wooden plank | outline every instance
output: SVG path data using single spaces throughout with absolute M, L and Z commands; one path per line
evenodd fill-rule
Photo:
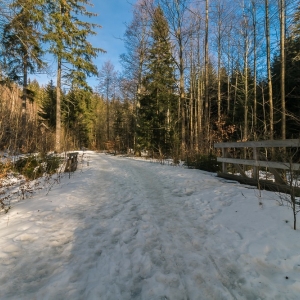
M 234 164 L 235 167 L 241 175 L 243 177 L 249 178 L 248 177 L 244 171 L 239 164 Z
M 224 179 L 234 180 L 244 184 L 252 185 L 253 186 L 257 186 L 258 180 L 253 178 L 245 177 L 244 177 L 237 175 L 226 173 L 218 172 L 217 175 L 219 177 L 226 178 Z
M 246 177 L 248 177 L 245 173 L 244 171 L 239 164 L 234 164 L 235 167 L 241 175 L 241 176 Z M 227 153 L 227 157 L 232 158 L 231 154 L 229 153 Z
M 269 167 L 269 171 L 274 175 L 275 181 L 276 183 L 284 185 L 285 184 L 287 183 L 283 180 L 283 179 L 278 171 L 274 168 L 273 167 Z M 265 160 L 263 161 L 268 161 L 267 157 L 262 153 L 259 154 L 260 159 Z M 289 166 L 291 165 L 289 164 L 288 164 Z
M 240 164 L 252 166 L 261 167 L 265 167 L 278 169 L 291 170 L 289 169 L 296 170 L 300 170 L 300 164 L 295 163 L 291 165 L 290 164 L 290 163 L 263 161 L 259 160 L 260 161 L 242 159 L 228 158 L 217 158 L 217 161 L 222 162 L 230 163 L 235 164 Z
M 255 180 L 256 178 L 256 181 L 259 177 L 259 171 L 258 167 L 254 166 L 253 169 L 253 176 Z M 258 148 L 253 148 L 253 157 L 255 161 L 258 161 L 258 151 L 257 153 Z
M 259 147 L 300 147 L 300 139 L 288 139 L 286 140 L 273 140 L 257 141 L 237 142 L 216 143 L 214 145 L 215 148 L 235 148 L 254 147 L 252 148 Z
M 280 175 L 278 171 L 275 169 L 270 167 L 269 170 L 274 176 L 275 180 L 276 183 L 281 184 L 286 184 L 286 183 Z
M 220 177 L 231 180 L 234 180 L 239 182 L 243 184 L 246 184 L 251 186 L 255 186 L 257 187 L 259 183 L 260 189 L 263 189 L 275 192 L 291 194 L 291 187 L 287 185 L 283 185 L 277 184 L 271 181 L 265 180 L 258 180 L 251 178 L 246 178 L 244 177 L 231 174 L 218 172 L 220 173 L 216 174 Z M 300 196 L 300 188 L 298 187 L 293 187 L 296 198 Z
M 67 155 L 69 158 L 74 157 L 76 157 L 77 159 L 77 157 L 79 153 L 80 152 L 69 152 L 71 153 L 67 153 Z

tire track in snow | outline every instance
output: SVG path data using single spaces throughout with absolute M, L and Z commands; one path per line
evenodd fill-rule
M 160 232 L 161 247 L 165 250 L 164 260 L 175 261 L 175 267 L 173 272 L 178 275 L 184 289 L 185 299 L 196 299 L 198 293 L 202 290 L 195 288 L 195 282 L 189 285 L 190 278 L 186 281 L 187 274 L 186 270 L 189 270 L 189 266 L 192 262 L 189 261 L 187 253 L 199 256 L 200 260 L 204 258 L 208 269 L 215 269 L 216 273 L 221 279 L 220 283 L 227 290 L 226 299 L 237 299 L 231 291 L 232 285 L 226 287 L 219 269 L 209 253 L 203 248 L 202 244 L 204 244 L 205 236 L 209 232 L 205 227 L 193 224 L 195 223 L 185 215 L 179 214 L 182 210 L 182 201 L 175 202 L 170 189 L 163 189 L 161 182 L 157 174 L 153 174 L 149 168 L 139 167 L 135 163 L 131 166 L 126 164 L 127 169 L 129 167 L 135 181 L 139 182 L 140 188 L 140 192 L 145 194 L 145 201 L 149 212 Z M 222 299 L 224 296 L 224 290 L 222 291 L 223 295 L 219 294 L 209 290 L 207 285 L 205 299 Z M 191 231 L 196 236 L 200 234 L 204 240 L 200 242 L 191 235 Z M 206 285 L 206 280 L 201 276 L 203 291 L 203 285 Z

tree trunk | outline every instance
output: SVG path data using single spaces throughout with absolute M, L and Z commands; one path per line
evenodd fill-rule
M 197 76 L 196 80 L 197 90 L 197 104 L 195 110 L 196 122 L 195 127 L 196 125 L 195 132 L 195 136 L 196 152 L 200 151 L 199 150 L 199 143 L 200 137 L 202 130 L 202 103 L 201 86 L 202 82 L 201 81 L 201 68 L 200 61 L 201 63 L 200 54 L 200 20 L 199 23 L 197 38 Z
M 106 118 L 107 132 L 107 141 L 111 140 L 110 139 L 110 132 L 109 111 L 109 94 L 108 96 L 109 90 L 109 80 L 107 77 L 106 88 L 106 106 L 107 112 L 106 110 L 107 114 Z
M 265 17 L 266 45 L 267 63 L 268 83 L 269 100 L 270 114 L 270 139 L 273 140 L 274 136 L 274 117 L 273 100 L 273 96 L 272 79 L 271 72 L 270 45 L 270 34 L 269 13 L 269 0 L 265 0 Z
M 179 66 L 180 80 L 179 84 L 180 94 L 180 103 L 179 103 L 181 107 L 181 154 L 182 158 L 184 157 L 186 148 L 186 141 L 185 120 L 185 98 L 184 71 L 184 67 L 183 48 L 182 41 L 180 37 L 181 33 L 178 34 L 179 38 Z M 181 30 L 179 27 L 179 31 Z
M 263 119 L 264 131 L 264 135 L 268 134 L 267 133 L 267 123 L 266 116 L 265 101 L 264 86 L 263 82 L 262 84 L 262 88 L 261 86 L 262 92 L 262 101 L 263 115 Z
M 61 151 L 61 70 L 61 60 L 62 59 L 58 58 L 57 73 L 57 78 L 56 97 L 56 132 L 55 137 L 56 135 L 55 145 L 55 149 L 57 153 L 60 153 Z
M 195 77 L 193 61 L 193 56 L 192 54 L 191 60 L 191 64 L 190 83 L 190 121 L 189 119 L 190 127 L 190 140 L 189 138 L 190 144 L 190 151 L 194 149 L 194 87 L 194 75 Z
M 254 77 L 253 79 L 254 81 L 253 86 L 254 84 L 253 104 L 253 119 L 254 126 L 253 130 L 254 140 L 258 139 L 257 138 L 257 31 L 256 24 L 257 26 L 256 15 L 256 0 L 254 0 L 253 2 L 252 0 L 252 4 L 253 12 L 252 10 L 253 18 L 253 45 L 253 66 Z
M 218 85 L 217 83 L 218 88 L 217 95 L 217 115 L 218 123 L 220 123 L 221 119 L 221 37 L 221 10 L 220 3 L 218 3 L 218 24 L 217 43 L 217 50 L 218 54 L 217 63 L 218 73 L 217 77 Z
M 234 72 L 236 73 L 235 80 L 234 95 L 233 111 L 233 117 L 232 119 L 234 124 L 235 119 L 236 109 L 237 98 L 238 82 L 238 75 L 239 75 L 237 71 Z
M 244 141 L 248 140 L 248 99 L 248 37 L 246 33 L 245 40 L 245 55 L 244 60 L 245 68 L 244 66 L 245 86 L 245 91 L 244 110 L 244 128 L 243 139 Z
M 209 85 L 209 64 L 208 43 L 208 31 L 209 13 L 208 15 L 209 9 L 208 11 L 209 5 L 209 0 L 206 0 L 206 7 L 205 28 L 205 100 L 204 109 L 205 133 L 206 145 L 208 148 L 209 140 L 209 124 L 210 120 L 209 115 L 209 89 L 208 91 Z
M 281 133 L 282 139 L 286 139 L 286 117 L 285 98 L 285 47 L 285 9 L 286 11 L 285 4 L 285 0 L 280 0 L 280 51 L 281 71 L 281 122 Z
M 228 35 L 228 51 L 227 49 L 228 55 L 227 53 L 228 67 L 227 84 L 227 113 L 228 117 L 230 115 L 230 111 L 231 107 L 230 108 L 231 92 L 231 87 L 230 80 L 231 80 L 230 76 L 234 75 L 233 74 L 233 67 L 230 66 L 233 66 L 233 58 L 232 60 L 232 64 L 230 61 L 230 45 L 231 37 L 229 33 Z M 230 28 L 231 30 L 231 25 Z M 230 71 L 231 68 L 231 72 Z M 231 75 L 229 74 L 231 73 Z
M 26 139 L 26 118 L 27 120 L 26 115 L 27 97 L 28 79 L 27 60 L 28 58 L 26 53 L 24 57 L 23 72 L 23 87 L 22 104 L 22 108 L 21 112 L 22 118 L 22 133 L 20 139 L 19 147 L 21 150 L 23 146 L 24 148 L 24 144 Z

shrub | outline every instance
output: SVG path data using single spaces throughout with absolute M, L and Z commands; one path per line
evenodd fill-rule
M 4 162 L 6 163 L 0 162 L 0 180 L 2 177 L 6 177 L 7 175 L 10 171 L 12 167 L 12 165 L 10 161 L 8 162 Z
M 59 167 L 60 163 L 61 162 L 59 157 L 51 155 L 46 155 L 43 160 L 43 163 L 45 163 L 45 172 L 48 174 L 52 174 L 56 172 Z
M 32 156 L 25 157 L 20 159 L 15 162 L 15 166 L 14 167 L 16 171 L 23 175 L 28 179 L 32 180 L 42 176 L 44 173 L 51 174 L 52 174 L 58 169 L 60 162 L 59 158 L 54 156 L 46 155 L 36 156 L 30 155 Z
M 191 168 L 199 169 L 202 170 L 210 172 L 216 172 L 220 171 L 220 164 L 221 163 L 217 162 L 217 156 L 213 154 L 205 155 L 199 155 L 201 154 L 191 157 L 187 157 L 185 164 L 186 165 Z

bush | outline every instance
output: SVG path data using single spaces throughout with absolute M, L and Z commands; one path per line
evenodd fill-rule
M 202 170 L 210 172 L 216 172 L 220 171 L 220 164 L 221 163 L 217 162 L 217 156 L 212 154 L 208 154 L 210 155 L 196 155 L 192 157 L 187 157 L 187 159 L 185 163 L 188 167 Z
M 0 162 L 0 178 L 5 177 L 6 177 L 9 172 L 10 172 L 12 167 L 12 163 L 10 162 L 4 162 L 6 163 Z
M 15 162 L 15 166 L 14 167 L 16 171 L 23 175 L 28 179 L 32 180 L 42 176 L 44 173 L 51 174 L 52 174 L 58 169 L 60 162 L 59 158 L 54 156 L 48 155 L 36 156 L 30 155 L 32 156 L 25 157 L 20 159 Z
M 60 163 L 60 158 L 55 156 L 50 155 L 46 155 L 48 156 L 44 157 L 45 168 L 45 172 L 48 174 L 52 174 L 56 172 L 59 167 Z

